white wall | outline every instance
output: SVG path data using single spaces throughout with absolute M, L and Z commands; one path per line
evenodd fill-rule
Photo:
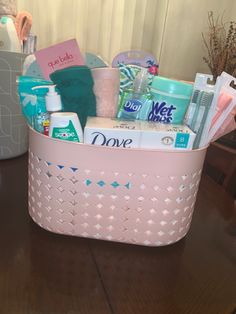
M 204 72 L 209 71 L 202 58 L 206 53 L 202 41 L 202 32 L 207 32 L 207 14 L 209 11 L 213 11 L 216 18 L 224 12 L 224 17 L 226 21 L 232 20 L 236 21 L 236 0 L 230 0 L 169 0 L 169 5 L 167 11 L 167 17 L 164 32 L 163 46 L 161 50 L 160 61 L 163 76 L 164 75 L 171 76 L 188 80 L 192 78 L 196 72 Z
M 236 0 L 119 0 L 18 0 L 18 10 L 28 10 L 33 16 L 33 31 L 38 37 L 38 48 L 43 48 L 70 38 L 76 37 L 82 51 L 92 52 L 100 55 L 109 63 L 118 52 L 131 49 L 140 49 L 148 51 L 154 54 L 160 62 L 160 74 L 181 79 L 192 80 L 197 72 L 209 72 L 202 59 L 204 52 L 201 33 L 207 30 L 207 12 L 211 10 L 217 15 L 224 13 L 225 20 L 236 19 Z

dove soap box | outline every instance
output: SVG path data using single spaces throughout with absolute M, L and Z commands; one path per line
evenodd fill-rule
M 180 150 L 188 150 L 192 149 L 194 140 L 196 135 L 191 129 L 184 125 L 180 125 L 166 124 L 152 122 L 140 121 L 141 131 L 140 144 L 140 148 L 151 149 Z
M 89 144 L 95 145 L 112 147 L 131 148 L 138 148 L 140 144 L 140 134 L 141 132 L 140 127 L 140 123 L 136 121 L 127 121 L 109 118 L 97 117 L 88 117 L 84 132 L 84 143 Z

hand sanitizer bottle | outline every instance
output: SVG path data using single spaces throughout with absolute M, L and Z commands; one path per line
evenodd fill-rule
M 57 85 L 46 85 L 42 86 L 38 86 L 31 88 L 34 89 L 43 88 L 47 88 L 50 90 L 49 91 L 46 95 L 45 100 L 46 98 L 46 106 L 47 112 L 42 112 L 41 108 L 37 108 L 37 104 L 36 107 L 36 114 L 34 118 L 34 126 L 35 130 L 45 135 L 49 135 L 49 130 L 50 116 L 52 113 L 59 112 L 62 110 L 62 104 L 60 95 L 55 91 L 55 86 Z
M 142 68 L 135 78 L 133 84 L 133 89 L 131 90 L 125 90 L 122 95 L 117 116 L 117 118 L 127 120 L 133 120 L 142 118 L 140 116 L 141 108 L 149 103 L 151 99 L 151 96 L 148 90 L 148 75 L 147 70 L 146 68 Z

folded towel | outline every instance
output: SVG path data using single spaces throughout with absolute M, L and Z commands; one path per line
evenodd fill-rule
M 50 78 L 57 87 L 60 93 L 63 104 L 63 111 L 68 112 L 74 112 L 78 115 L 82 128 L 84 128 L 87 120 L 87 116 L 96 116 L 96 100 L 95 96 L 93 92 L 93 84 L 94 84 L 92 76 L 91 71 L 87 66 L 71 66 L 73 67 L 68 67 L 61 70 L 58 70 L 50 74 Z

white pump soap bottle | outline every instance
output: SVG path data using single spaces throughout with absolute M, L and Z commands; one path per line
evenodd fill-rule
M 47 93 L 45 98 L 46 100 L 46 108 L 49 113 L 61 111 L 62 109 L 62 104 L 60 95 L 57 93 L 55 89 L 56 85 L 47 85 L 43 86 L 36 87 L 38 88 L 45 88 L 45 87 L 49 89 L 48 93 Z
M 42 112 L 40 107 L 38 109 L 36 104 L 36 113 L 33 124 L 35 129 L 39 132 L 45 135 L 49 135 L 49 133 L 50 117 L 52 113 L 59 112 L 62 110 L 62 104 L 60 95 L 57 93 L 55 89 L 56 85 L 44 85 L 40 86 L 36 86 L 32 88 L 32 90 L 39 89 L 48 88 L 49 90 L 45 97 L 46 103 L 46 108 L 47 112 Z

